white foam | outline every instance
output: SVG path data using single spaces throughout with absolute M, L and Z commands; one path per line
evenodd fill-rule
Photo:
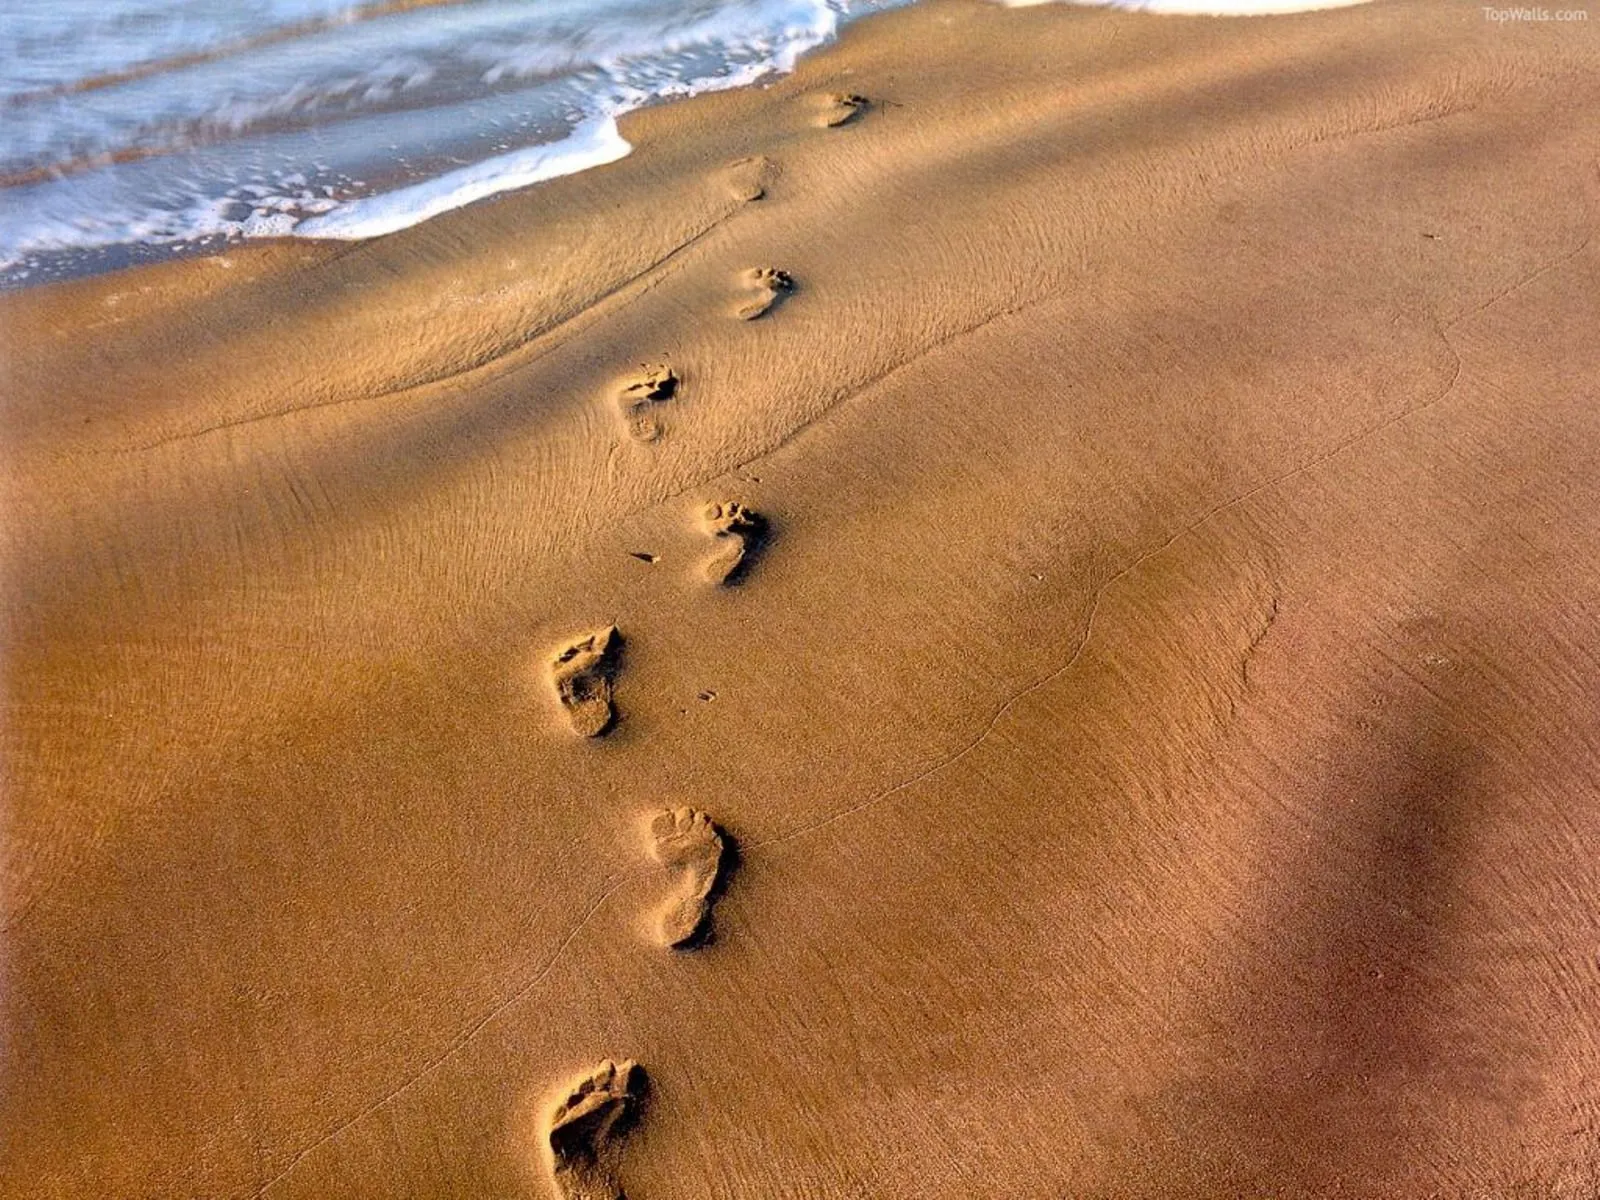
M 716 43 L 725 38 L 756 58 L 708 75 L 653 78 L 647 91 L 623 83 L 622 54 L 596 63 L 615 79 L 606 114 L 582 120 L 564 140 L 499 155 L 405 188 L 352 200 L 325 214 L 302 220 L 292 231 L 295 237 L 354 240 L 392 233 L 486 197 L 616 161 L 632 151 L 615 123 L 618 115 L 654 100 L 747 86 L 771 74 L 792 72 L 800 55 L 831 39 L 838 31 L 838 12 L 822 0 L 772 0 L 770 8 L 753 10 L 770 29 L 765 36 L 755 36 L 750 29 L 727 30 L 707 21 L 680 31 L 660 48 L 670 50 Z M 530 69 L 525 61 L 501 60 L 490 71 L 518 72 Z
M 24 277 L 16 268 L 35 255 L 122 245 L 161 246 L 212 239 L 287 236 L 303 214 L 325 212 L 335 206 L 333 201 L 309 196 L 276 195 L 256 187 L 250 200 L 236 195 L 197 199 L 183 208 L 153 209 L 137 214 L 72 210 L 56 214 L 36 213 L 26 220 L 0 220 L 0 270 Z M 228 214 L 241 207 L 245 211 L 236 217 Z
M 1369 2 L 1369 0 L 998 0 L 1004 7 L 1015 8 L 1032 7 L 1050 3 L 1070 3 L 1085 7 L 1105 7 L 1136 11 L 1176 15 L 1239 16 L 1279 15 L 1298 12 L 1350 7 Z
M 910 0 L 568 0 L 548 5 L 464 0 L 448 5 L 423 5 L 394 20 L 331 22 L 253 51 L 247 72 L 220 27 L 195 36 L 203 47 L 224 43 L 218 57 L 88 93 L 34 103 L 18 111 L 30 120 L 0 123 L 0 167 L 21 171 L 61 161 L 74 169 L 0 194 L 0 275 L 16 279 L 54 257 L 124 245 L 152 246 L 282 236 L 352 240 L 389 234 L 483 198 L 616 161 L 632 151 L 615 124 L 624 112 L 667 99 L 744 86 L 793 70 L 800 55 L 830 40 L 846 20 Z M 53 0 L 62 46 L 98 27 L 95 14 L 172 13 L 194 0 Z M 447 174 L 373 196 L 358 176 L 437 160 L 437 147 L 456 145 L 469 161 Z M 260 18 L 352 15 L 372 0 L 251 0 L 266 7 Z M 67 81 L 86 64 L 64 51 L 49 67 Z M 165 52 L 140 34 L 127 53 L 140 60 Z M 8 80 L 8 50 L 0 43 L 0 86 Z M 242 17 L 231 33 L 247 37 L 257 27 Z M 142 152 L 124 163 L 114 153 L 131 145 Z
M 535 146 L 492 157 L 410 186 L 346 202 L 324 214 L 303 220 L 291 230 L 295 236 L 322 239 L 357 240 L 395 232 L 450 210 L 496 194 L 612 162 L 624 157 L 633 149 L 618 130 L 615 116 L 607 115 L 580 122 L 569 137 L 557 143 Z

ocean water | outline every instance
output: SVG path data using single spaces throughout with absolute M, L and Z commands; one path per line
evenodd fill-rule
M 656 100 L 751 83 L 792 68 L 798 55 L 832 38 L 845 21 L 904 0 L 224 0 L 15 0 L 0 6 L 0 285 L 30 282 L 241 238 L 279 236 L 358 238 L 390 232 L 484 196 L 614 160 L 630 149 L 616 129 L 617 115 Z
M 0 287 L 26 284 L 255 237 L 361 238 L 388 233 L 489 195 L 614 160 L 629 152 L 615 119 L 630 109 L 667 98 L 752 83 L 792 68 L 799 55 L 833 38 L 848 20 L 910 0 L 123 0 L 5 0 L 0 5 Z M 1280 11 L 1352 0 L 1117 0 L 1120 6 L 1216 12 Z

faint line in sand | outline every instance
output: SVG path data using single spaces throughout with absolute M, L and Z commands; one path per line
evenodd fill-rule
M 1093 594 L 1081 638 L 1066 661 L 1003 701 L 977 736 L 951 754 L 914 775 L 858 803 L 774 837 L 748 844 L 749 851 L 775 846 L 816 831 L 874 807 L 959 762 L 983 743 L 1014 706 L 1076 666 L 1092 637 L 1095 620 L 1107 591 L 1147 562 L 1170 549 L 1175 543 L 1224 513 L 1267 490 L 1329 462 L 1355 446 L 1416 415 L 1438 406 L 1453 394 L 1464 370 L 1461 356 L 1450 339 L 1449 331 L 1461 322 L 1478 315 L 1574 259 L 1588 247 L 1594 234 L 1592 228 L 1578 247 L 1545 264 L 1487 300 L 1443 323 L 1434 322 L 1437 335 L 1454 361 L 1450 377 L 1439 394 L 1351 434 L 1326 451 L 1211 508 L 1156 547 L 1140 555 L 1107 579 Z
M 581 917 L 546 960 L 532 976 L 451 1041 L 445 1050 L 383 1095 L 296 1153 L 285 1168 L 251 1194 L 253 1200 L 258 1200 L 289 1177 L 307 1157 L 381 1109 L 424 1080 L 453 1058 L 485 1028 L 524 997 L 547 978 L 564 953 L 613 894 L 631 881 L 647 873 L 644 867 L 622 873 L 591 902 Z
M 253 415 L 162 437 L 146 443 L 83 451 L 95 455 L 127 455 L 136 454 L 254 424 L 347 405 L 401 397 L 436 387 L 482 385 L 514 370 L 524 368 L 562 347 L 591 325 L 634 303 L 666 280 L 670 264 L 738 212 L 740 205 L 726 210 L 631 277 L 626 278 L 577 311 L 542 330 L 460 370 L 428 376 L 375 392 L 365 392 Z

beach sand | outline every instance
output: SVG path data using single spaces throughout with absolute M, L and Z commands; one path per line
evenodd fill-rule
M 1402 2 L 1278 18 L 1213 20 L 937 0 L 862 22 L 773 86 L 704 96 L 628 116 L 631 157 L 358 245 L 282 242 L 0 297 L 6 627 L 0 1192 L 8 1196 L 839 1198 L 1593 1197 L 1600 1186 L 1600 560 L 1599 23 L 1503 25 L 1471 6 Z

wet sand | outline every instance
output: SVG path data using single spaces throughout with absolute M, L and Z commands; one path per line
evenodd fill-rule
M 1600 730 L 1595 623 L 1600 611 L 1600 249 L 1600 34 L 1585 26 L 1493 24 L 1477 8 L 1406 2 L 1272 19 L 1212 20 L 939 1 L 864 21 L 779 83 L 631 114 L 631 157 L 358 246 L 282 243 L 0 297 L 6 627 L 0 1191 L 9 1196 L 566 1197 L 1592 1197 L 1600 1176 Z

